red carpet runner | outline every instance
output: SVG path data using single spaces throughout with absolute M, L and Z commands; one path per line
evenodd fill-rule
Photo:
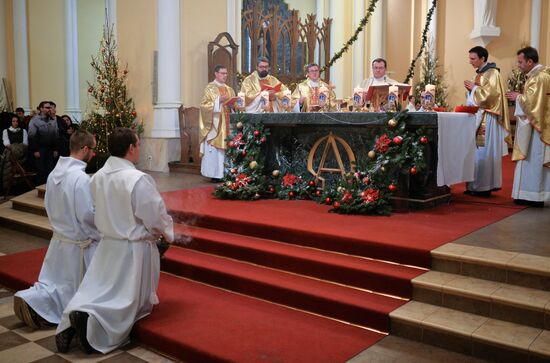
M 228 361 L 341 362 L 346 361 L 383 337 L 382 333 L 360 328 L 364 327 L 383 332 L 389 331 L 389 313 L 409 299 L 412 293 L 410 280 L 424 271 L 430 265 L 430 250 L 519 211 L 510 201 L 509 174 L 505 179 L 505 188 L 490 198 L 480 199 L 462 195 L 463 186 L 456 187 L 452 203 L 429 210 L 395 214 L 389 217 L 345 216 L 327 213 L 328 207 L 307 201 L 291 201 L 266 200 L 251 202 L 213 200 L 210 188 L 163 193 L 168 207 L 177 222 L 176 233 L 185 234 L 190 242 L 184 247 L 171 247 L 163 261 L 159 292 L 160 302 L 151 315 L 136 324 L 134 335 L 142 343 L 179 359 L 190 361 Z M 0 257 L 0 284 L 15 289 L 24 288 L 36 280 L 45 249 Z M 510 174 L 511 168 L 508 164 L 503 168 Z

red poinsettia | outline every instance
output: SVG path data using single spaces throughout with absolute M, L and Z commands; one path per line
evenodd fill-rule
M 348 191 L 346 190 L 343 194 L 341 201 L 346 204 L 350 204 L 353 200 L 353 198 L 352 194 Z
M 250 177 L 249 177 L 244 173 L 242 173 L 238 175 L 235 180 L 236 184 L 240 187 L 242 186 L 246 186 L 250 181 Z
M 243 135 L 242 133 L 238 133 L 234 138 L 233 140 L 233 144 L 236 148 L 237 147 L 240 145 L 244 145 L 245 143 L 245 141 L 243 139 Z
M 365 190 L 361 193 L 362 200 L 363 199 L 366 204 L 374 202 L 378 200 L 379 198 L 379 190 L 377 189 L 369 188 Z
M 283 186 L 288 187 L 292 186 L 296 184 L 298 180 L 298 178 L 296 175 L 290 174 L 285 174 L 287 175 L 283 176 L 283 182 L 282 180 Z
M 391 141 L 391 139 L 386 135 L 388 134 L 382 134 L 376 141 L 376 143 L 375 148 L 381 153 L 385 153 L 389 148 Z

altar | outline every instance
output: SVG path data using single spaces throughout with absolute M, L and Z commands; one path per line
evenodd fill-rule
M 260 123 L 269 129 L 270 133 L 265 146 L 265 170 L 282 169 L 300 174 L 307 174 L 307 162 L 313 147 L 322 138 L 328 135 L 332 135 L 346 142 L 350 147 L 357 161 L 366 158 L 376 136 L 385 125 L 386 114 L 373 112 L 336 112 L 332 113 L 289 113 L 231 114 L 231 127 L 242 117 L 250 123 Z M 427 170 L 419 174 L 399 177 L 402 187 L 393 199 L 397 209 L 428 208 L 450 200 L 450 185 L 473 180 L 474 172 L 476 123 L 474 115 L 458 113 L 414 112 L 409 114 L 407 129 L 423 128 L 427 134 L 429 141 L 425 151 Z M 341 144 L 337 146 L 341 150 L 342 162 L 351 167 L 351 160 Z M 313 158 L 318 162 L 319 156 Z

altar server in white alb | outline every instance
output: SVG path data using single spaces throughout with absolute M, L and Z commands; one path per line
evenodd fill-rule
M 512 160 L 517 161 L 514 176 L 512 195 L 516 204 L 543 207 L 550 202 L 550 68 L 540 64 L 537 49 L 530 47 L 520 49 L 517 53 L 518 67 L 527 77 L 522 94 L 511 92 L 507 94 L 508 99 L 517 101 L 515 114 L 517 118 L 516 131 Z
M 53 230 L 53 234 L 40 273 L 38 281 L 28 289 L 17 292 L 14 297 L 14 308 L 16 316 L 31 328 L 36 329 L 47 323 L 59 324 L 63 311 L 76 292 L 86 269 L 89 265 L 100 237 L 94 223 L 94 210 L 90 190 L 90 178 L 85 172 L 87 162 L 93 157 L 96 144 L 95 137 L 86 131 L 79 130 L 70 138 L 70 157 L 60 157 L 56 166 L 48 177 L 44 204 Z
M 127 128 L 115 128 L 108 137 L 108 148 L 111 155 L 103 167 L 91 179 L 91 194 L 96 209 L 95 222 L 102 237 L 91 264 L 77 292 L 65 310 L 57 330 L 56 343 L 59 351 L 67 351 L 75 333 L 77 346 L 84 352 L 89 354 L 95 351 L 107 353 L 128 342 L 131 329 L 136 321 L 148 315 L 158 300 L 156 293 L 160 271 L 160 259 L 156 242 L 161 235 L 169 242 L 174 241 L 173 220 L 167 213 L 164 202 L 156 188 L 154 180 L 148 175 L 136 169 L 134 165 L 139 159 L 140 141 L 135 131 Z
M 490 196 L 492 191 L 499 190 L 502 186 L 502 157 L 508 154 L 508 144 L 511 145 L 510 128 L 510 123 L 508 115 L 508 107 L 503 84 L 500 72 L 495 63 L 488 63 L 488 51 L 479 45 L 469 50 L 469 62 L 476 70 L 476 76 L 474 80 L 465 80 L 464 85 L 468 92 L 468 105 L 480 107 L 476 117 L 478 125 L 476 135 L 476 141 L 477 147 L 474 174 L 474 180 L 466 185 L 465 194 L 484 197 Z
M 226 103 L 232 100 L 235 95 L 234 90 L 226 84 L 228 73 L 227 68 L 221 65 L 217 65 L 214 69 L 215 79 L 206 86 L 200 108 L 199 136 L 201 160 L 201 175 L 211 178 L 211 182 L 220 182 L 224 174 L 224 161 L 226 145 L 226 139 L 229 135 L 229 122 L 230 106 Z

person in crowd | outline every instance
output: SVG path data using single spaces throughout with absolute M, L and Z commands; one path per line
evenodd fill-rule
M 516 101 L 516 107 L 515 114 L 517 118 L 516 129 L 512 159 L 518 162 L 515 168 L 512 197 L 517 204 L 543 208 L 550 200 L 550 68 L 539 63 L 538 51 L 532 47 L 524 47 L 517 52 L 518 69 L 527 76 L 522 94 L 515 92 L 509 92 L 505 95 L 510 100 Z
M 409 95 L 408 98 L 408 102 L 407 107 L 406 107 L 409 112 L 413 112 L 417 111 L 416 106 L 416 99 L 414 95 Z
M 70 152 L 69 147 L 69 141 L 73 133 L 78 129 L 78 125 L 72 122 L 72 120 L 69 115 L 62 115 L 61 117 L 62 123 L 62 127 L 58 124 L 60 136 L 60 156 L 68 156 Z
M 17 317 L 33 330 L 46 325 L 59 323 L 63 311 L 75 293 L 96 249 L 100 236 L 94 224 L 94 211 L 90 190 L 90 178 L 85 172 L 87 162 L 93 157 L 96 144 L 95 137 L 86 131 L 79 131 L 72 136 L 70 142 L 71 153 L 69 157 L 61 157 L 56 166 L 48 177 L 44 203 L 53 233 L 37 282 L 28 289 L 17 292 L 14 297 L 14 310 Z
M 20 117 L 14 114 L 11 118 L 11 126 L 3 131 L 2 140 L 3 138 L 3 145 L 7 148 L 11 148 L 13 144 L 21 144 L 28 145 L 28 134 L 26 130 L 20 127 Z
M 52 107 L 49 101 L 41 101 L 39 107 L 40 113 L 31 119 L 28 132 L 29 142 L 29 149 L 35 161 L 35 165 L 38 173 L 37 180 L 38 185 L 45 183 L 49 174 L 53 169 L 59 154 L 59 144 L 60 144 L 57 120 L 51 113 Z
M 284 108 L 280 101 L 284 96 L 284 92 L 288 88 L 275 77 L 269 74 L 270 68 L 269 60 L 265 57 L 259 57 L 257 61 L 257 69 L 244 79 L 240 90 L 244 92 L 246 105 L 245 110 L 250 113 L 265 112 L 282 112 Z
M 320 79 L 320 69 L 319 65 L 315 63 L 311 63 L 306 66 L 306 79 L 297 85 L 292 95 L 292 100 L 295 105 L 294 108 L 295 113 L 300 111 L 305 112 L 317 111 L 321 108 L 325 108 L 327 110 L 331 110 L 335 108 L 335 94 L 333 90 L 333 87 Z M 324 95 L 321 94 L 321 90 L 324 90 Z
M 149 314 L 158 300 L 156 293 L 160 271 L 159 251 L 155 242 L 162 236 L 170 243 L 174 238 L 172 218 L 168 215 L 162 198 L 156 188 L 154 180 L 148 175 L 136 169 L 134 165 L 139 160 L 140 148 L 140 141 L 136 132 L 127 128 L 115 128 L 108 138 L 108 150 L 111 155 L 103 167 L 91 178 L 91 194 L 95 208 L 95 223 L 102 237 L 93 259 L 77 292 L 64 311 L 57 329 L 56 341 L 59 352 L 68 350 L 72 338 L 76 335 L 77 346 L 85 353 L 99 352 L 107 353 L 126 343 L 135 322 Z
M 228 75 L 227 68 L 221 65 L 217 65 L 214 69 L 215 79 L 206 86 L 200 108 L 199 136 L 201 160 L 201 175 L 211 178 L 211 182 L 220 182 L 224 174 L 224 161 L 226 145 L 226 139 L 229 135 L 229 111 L 230 106 L 225 103 L 229 101 L 235 96 L 234 90 L 226 84 L 227 76 Z
M 510 123 L 508 115 L 508 107 L 501 74 L 495 63 L 488 63 L 489 54 L 487 50 L 479 45 L 469 50 L 469 62 L 477 70 L 474 80 L 465 80 L 464 85 L 468 93 L 467 105 L 479 106 L 479 110 L 476 116 L 478 126 L 476 134 L 476 141 L 477 145 L 475 163 L 474 180 L 466 184 L 466 194 L 485 197 L 490 196 L 492 191 L 501 190 L 502 182 L 502 157 L 508 154 L 508 143 L 511 143 L 510 132 Z
M 26 130 L 28 129 L 28 122 L 29 124 L 31 118 L 30 116 L 26 116 L 25 113 L 24 109 L 21 107 L 17 107 L 15 111 L 15 114 L 18 116 L 19 120 L 19 127 L 20 127 Z

